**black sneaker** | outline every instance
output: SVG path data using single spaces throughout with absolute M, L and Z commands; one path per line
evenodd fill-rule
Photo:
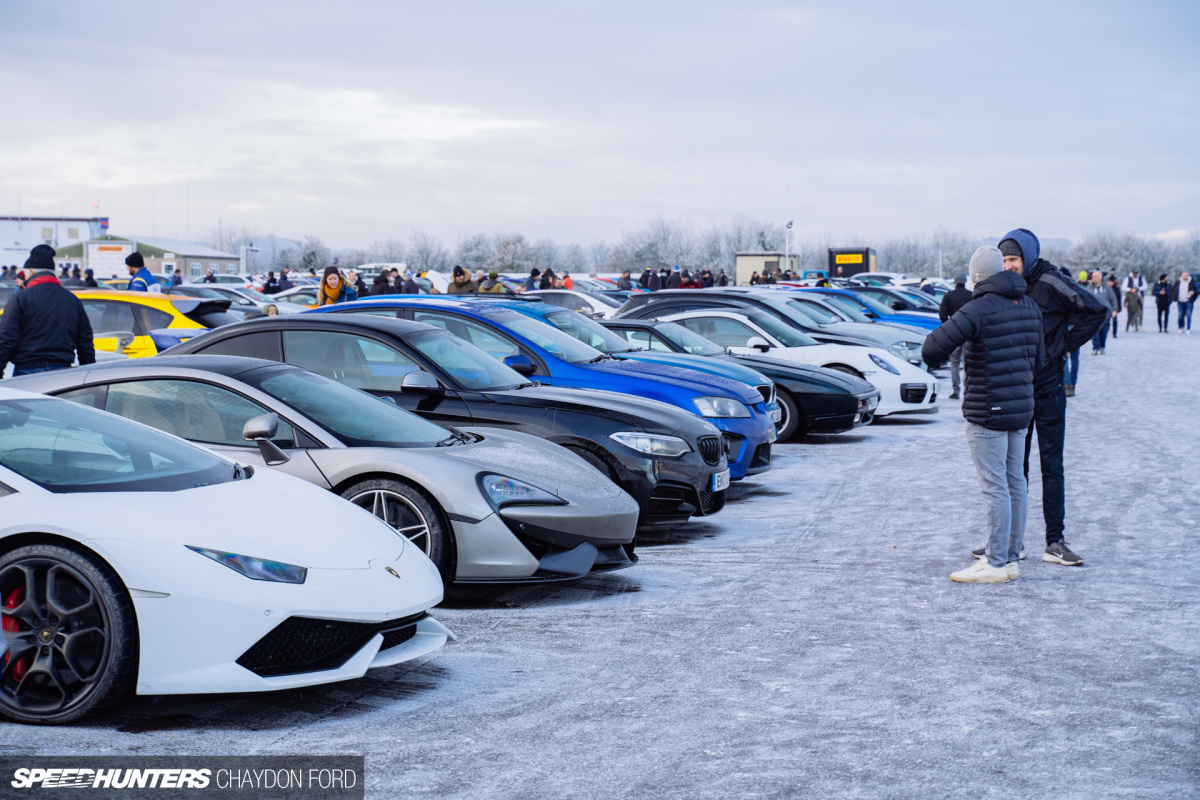
M 985 557 L 986 553 L 986 547 L 982 547 L 975 550 L 971 551 L 971 556 L 976 559 Z M 1019 556 L 1019 559 L 1023 561 L 1027 558 L 1027 553 L 1025 549 L 1021 549 Z
M 1055 563 L 1070 566 L 1083 565 L 1083 559 L 1072 551 L 1065 541 L 1059 541 L 1046 546 L 1042 560 L 1046 562 Z
M 950 399 L 955 400 L 960 398 L 959 391 L 955 390 L 948 396 L 949 398 Z

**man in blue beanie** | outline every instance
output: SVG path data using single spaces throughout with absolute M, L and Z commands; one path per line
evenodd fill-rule
M 1022 275 L 1027 285 L 1027 296 L 1036 303 L 1042 314 L 1045 356 L 1034 376 L 1034 414 L 1027 430 L 1025 442 L 1024 473 L 1027 481 L 1033 436 L 1036 428 L 1041 467 L 1043 512 L 1046 529 L 1046 546 L 1042 561 L 1072 566 L 1083 564 L 1083 559 L 1071 550 L 1065 540 L 1065 483 L 1063 462 L 1066 400 L 1063 378 L 1063 368 L 1067 352 L 1077 349 L 1090 340 L 1109 319 L 1109 309 L 1084 289 L 1062 275 L 1058 268 L 1040 257 L 1040 241 L 1031 231 L 1022 228 L 1008 232 L 999 243 L 1005 269 Z M 972 552 L 975 557 L 984 556 L 984 548 Z

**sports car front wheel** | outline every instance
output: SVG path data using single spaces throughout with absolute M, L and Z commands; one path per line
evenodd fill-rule
M 117 576 L 97 558 L 56 545 L 32 545 L 18 548 L 0 556 L 0 632 L 4 635 L 0 655 L 0 714 L 20 722 L 39 724 L 65 724 L 110 706 L 126 692 L 136 671 L 137 634 L 132 602 Z
M 453 581 L 452 569 L 454 556 L 450 533 L 434 503 L 415 487 L 399 481 L 386 479 L 370 479 L 355 484 L 342 492 L 342 497 L 369 511 L 385 522 L 433 561 L 446 584 Z

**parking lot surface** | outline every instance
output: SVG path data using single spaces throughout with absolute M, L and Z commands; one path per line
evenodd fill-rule
M 36 728 L 0 723 L 0 749 L 7 754 L 366 754 L 369 797 L 523 798 L 1042 797 L 1195 797 L 1200 791 L 1200 538 L 1200 459 L 1194 409 L 1200 393 L 1200 339 L 1147 332 L 1110 340 L 1106 357 L 1083 356 L 1077 396 L 1068 403 L 1068 540 L 1087 562 L 1078 569 L 1043 563 L 1040 490 L 1035 462 L 1026 560 L 1018 582 L 998 585 L 954 585 L 947 575 L 969 563 L 966 551 L 983 543 L 982 512 L 957 402 L 944 402 L 941 415 L 882 423 L 858 432 L 778 446 L 774 471 L 734 486 L 725 512 L 642 541 L 639 567 L 571 584 L 494 590 L 452 598 L 435 612 L 460 638 L 421 663 L 377 671 L 361 681 L 269 695 L 134 699 L 123 711 L 70 728 Z

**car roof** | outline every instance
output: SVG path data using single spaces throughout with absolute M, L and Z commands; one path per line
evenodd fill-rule
M 400 336 L 412 332 L 442 329 L 427 324 L 386 317 L 362 314 L 334 313 L 306 313 L 269 317 L 259 317 L 242 322 L 225 325 L 213 330 L 208 336 L 220 333 L 244 332 L 260 330 L 291 329 L 302 329 L 314 322 L 318 325 L 337 325 L 374 330 Z M 201 337 L 197 337 L 194 341 L 200 341 Z
M 145 369 L 149 375 L 159 370 L 170 372 L 184 369 L 210 372 L 232 378 L 255 369 L 266 367 L 282 367 L 290 369 L 299 369 L 290 365 L 274 361 L 249 357 L 237 356 L 197 354 L 191 355 L 173 355 L 163 354 L 152 358 L 105 362 L 87 366 L 89 376 L 113 370 Z

